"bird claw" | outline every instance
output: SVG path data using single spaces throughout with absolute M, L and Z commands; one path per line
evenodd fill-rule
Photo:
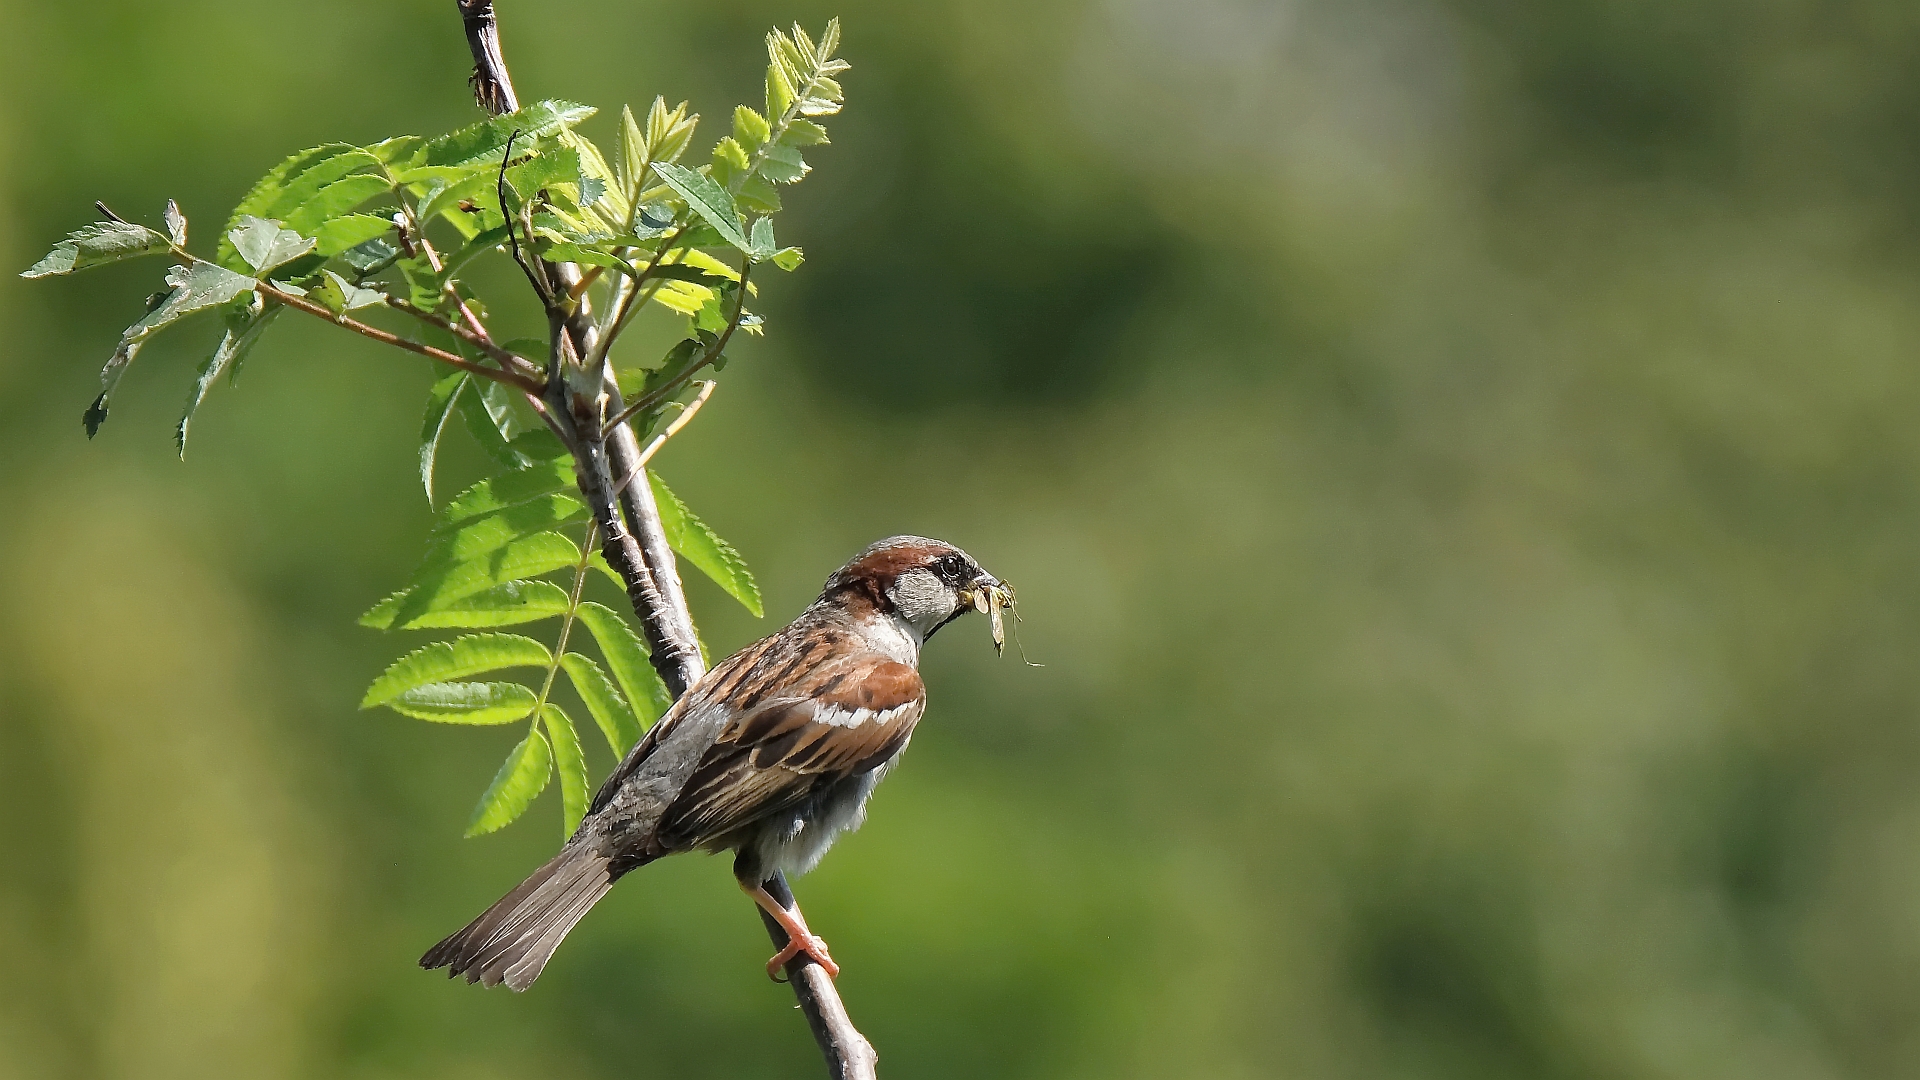
M 841 969 L 831 958 L 823 938 L 809 934 L 790 938 L 789 943 L 767 963 L 767 973 L 774 982 L 787 982 L 779 973 L 786 964 L 797 956 L 804 954 L 822 967 L 831 978 L 837 978 Z

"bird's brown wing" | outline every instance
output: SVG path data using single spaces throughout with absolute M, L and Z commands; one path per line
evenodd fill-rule
M 768 815 L 797 805 L 821 786 L 883 765 L 905 746 L 924 708 L 924 685 L 913 667 L 875 654 L 833 657 L 797 678 L 779 680 L 781 690 L 759 698 L 732 717 L 662 818 L 655 837 L 667 849 L 694 848 Z

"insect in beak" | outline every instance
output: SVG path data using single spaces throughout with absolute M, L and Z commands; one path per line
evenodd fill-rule
M 992 640 L 996 649 L 996 655 L 1003 655 L 1005 637 L 1002 610 L 1012 611 L 1014 607 L 1014 593 L 1011 586 L 1004 583 L 994 582 L 981 585 L 973 592 L 972 603 L 977 611 L 989 615 Z

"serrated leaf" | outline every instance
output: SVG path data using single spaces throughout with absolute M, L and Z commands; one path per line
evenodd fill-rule
M 690 208 L 717 231 L 726 241 L 743 250 L 747 249 L 747 240 L 742 231 L 732 197 L 710 177 L 674 164 L 659 161 L 652 169 L 666 184 L 687 201 Z
M 744 148 L 750 151 L 767 141 L 772 133 L 767 119 L 746 105 L 738 105 L 735 110 L 733 118 L 733 138 Z
M 368 200 L 389 191 L 391 186 L 385 177 L 372 174 L 358 174 L 337 180 L 320 189 L 297 207 L 287 212 L 283 220 L 287 226 L 307 235 L 315 234 L 322 224 L 351 211 Z
M 375 239 L 383 237 L 393 232 L 395 227 L 391 219 L 371 214 L 352 214 L 329 220 L 321 224 L 314 233 L 317 253 L 328 256 L 339 255 Z
M 630 199 L 637 194 L 647 168 L 648 154 L 646 137 L 629 107 L 623 105 L 617 148 L 616 178 L 620 187 Z M 664 99 L 656 98 L 655 109 L 664 112 Z
M 749 211 L 764 214 L 777 213 L 782 207 L 782 202 L 778 191 L 770 180 L 756 173 L 748 176 L 742 181 L 738 195 L 738 203 Z
M 456 372 L 437 380 L 430 390 L 425 413 L 422 420 L 420 445 L 418 455 L 420 476 L 430 507 L 433 500 L 433 478 L 439 442 L 453 413 L 455 400 L 470 377 L 466 372 Z
M 176 426 L 176 444 L 179 455 L 183 459 L 192 419 L 213 383 L 224 372 L 237 368 L 269 323 L 286 308 L 280 304 L 265 305 L 255 293 L 247 304 L 230 307 L 226 312 L 224 333 L 214 352 L 199 368 L 183 414 Z
M 242 218 L 249 216 L 272 217 L 272 208 L 293 178 L 304 173 L 318 163 L 343 154 L 363 152 L 358 148 L 344 143 L 333 143 L 298 151 L 283 160 L 258 181 L 235 209 L 217 243 L 215 261 L 231 269 L 245 269 L 225 232 L 239 226 Z
M 553 750 L 554 762 L 561 784 L 563 824 L 563 839 L 571 837 L 585 816 L 590 795 L 583 751 L 571 720 L 558 705 L 547 703 L 541 707 L 541 717 Z
M 805 162 L 799 150 L 787 145 L 775 145 L 766 148 L 758 173 L 777 183 L 796 183 L 812 169 Z
M 443 512 L 436 530 L 444 530 L 485 514 L 489 514 L 544 494 L 568 489 L 574 486 L 574 471 L 571 459 L 542 461 L 477 483 L 454 498 Z
M 70 233 L 43 258 L 18 276 L 26 278 L 63 275 L 79 270 L 147 255 L 165 253 L 171 250 L 166 236 L 140 225 L 122 222 L 97 222 L 79 228 Z
M 795 99 L 795 90 L 791 81 L 777 63 L 769 65 L 767 71 L 765 97 L 768 117 L 784 116 Z
M 643 732 L 652 726 L 672 704 L 671 696 L 648 660 L 645 646 L 627 622 L 611 609 L 590 600 L 579 605 L 576 616 L 589 629 Z
M 510 723 L 526 718 L 534 711 L 537 699 L 533 691 L 518 683 L 500 682 L 442 682 L 425 684 L 400 693 L 384 704 L 395 711 L 410 717 L 434 722 L 473 725 L 496 725 Z
M 565 653 L 560 660 L 576 690 L 603 733 L 615 758 L 620 760 L 645 731 L 627 701 L 603 669 L 589 658 L 578 653 Z
M 496 396 L 490 397 L 472 379 L 457 397 L 458 406 L 469 432 L 491 458 L 510 468 L 519 468 L 529 464 L 528 459 L 510 446 L 509 441 L 514 434 L 511 409 Z
M 530 160 L 507 168 L 505 176 L 508 186 L 522 203 L 531 201 L 538 192 L 552 185 L 575 181 L 581 176 L 581 161 L 577 150 L 565 147 L 558 147 L 544 151 Z M 478 200 L 491 207 L 498 200 L 497 190 L 492 200 Z
M 168 235 L 174 245 L 184 247 L 187 242 L 187 220 L 174 200 L 168 199 L 163 216 Z
M 451 529 L 436 529 L 425 563 L 449 566 L 474 559 L 505 546 L 516 539 L 585 518 L 586 507 L 577 499 L 557 492 L 538 496 L 495 512 L 470 519 Z
M 349 311 L 371 306 L 384 305 L 387 299 L 384 293 L 356 285 L 330 270 L 323 270 L 321 280 L 308 290 L 307 298 L 321 305 L 337 316 Z
M 277 221 L 251 216 L 241 218 L 239 226 L 229 231 L 228 238 L 241 258 L 257 272 L 263 275 L 305 254 L 314 248 L 315 241 L 294 230 L 285 228 Z
M 502 151 L 512 135 L 517 149 L 532 149 L 533 141 L 577 124 L 596 113 L 594 108 L 553 99 L 533 103 L 510 115 L 488 119 L 428 141 L 415 155 L 411 163 L 416 166 L 437 165 L 470 165 L 490 159 L 497 166 Z
M 407 690 L 433 683 L 444 683 L 467 676 L 515 666 L 546 667 L 552 662 L 551 653 L 539 642 L 521 635 L 501 634 L 464 635 L 452 641 L 436 642 L 409 653 L 394 662 L 370 686 L 359 706 L 364 709 L 388 703 Z
M 411 158 L 425 140 L 419 136 L 395 136 L 363 149 L 382 162 L 390 165 Z
M 820 125 L 804 119 L 794 119 L 788 123 L 779 140 L 782 145 L 797 147 L 828 144 L 830 142 L 826 129 Z
M 775 252 L 771 257 L 771 261 L 778 267 L 784 271 L 791 272 L 797 269 L 804 261 L 804 255 L 802 249 L 795 247 L 787 247 Z
M 146 316 L 125 330 L 119 345 L 101 372 L 102 391 L 82 416 L 89 439 L 95 435 L 108 414 L 111 396 L 126 368 L 151 336 L 188 315 L 228 303 L 240 294 L 254 289 L 258 281 L 208 263 L 197 263 L 190 266 L 178 265 L 171 267 L 165 279 L 172 291 L 156 298 Z
M 424 614 L 450 607 L 459 601 L 506 582 L 537 576 L 576 565 L 581 555 L 576 544 L 562 534 L 549 532 L 536 534 L 516 540 L 482 558 L 433 571 L 417 578 L 411 586 L 386 598 L 359 619 L 361 625 L 377 629 L 410 624 Z
M 400 257 L 400 249 L 382 237 L 375 237 L 349 247 L 339 253 L 339 257 L 350 266 L 362 277 L 378 272 L 395 262 Z M 327 227 L 323 225 L 322 232 L 326 232 Z
M 722 138 L 715 146 L 713 156 L 716 170 L 725 168 L 728 176 L 745 171 L 749 168 L 749 159 L 745 148 L 732 137 L 728 136 Z M 724 187 L 724 177 L 715 177 L 716 184 Z
M 770 217 L 762 216 L 754 221 L 751 229 L 748 253 L 750 258 L 756 262 L 763 261 L 773 256 L 777 248 Z
M 659 508 L 663 531 L 671 547 L 700 569 L 758 618 L 763 615 L 762 600 L 754 580 L 739 552 L 716 534 L 681 501 L 650 469 L 648 474 Z
M 546 741 L 537 729 L 511 751 L 477 806 L 464 835 L 469 838 L 497 831 L 521 816 L 546 785 L 551 773 L 551 751 Z
M 415 618 L 404 625 L 404 629 L 435 628 L 479 629 L 528 623 L 564 614 L 571 602 L 567 592 L 551 582 L 536 580 L 523 580 L 504 583 Z

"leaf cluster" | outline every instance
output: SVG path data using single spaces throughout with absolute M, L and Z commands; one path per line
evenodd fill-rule
M 385 598 L 360 618 L 361 625 L 384 630 L 452 629 L 482 631 L 416 648 L 393 663 L 368 689 L 361 707 L 384 706 L 409 717 L 440 723 L 495 726 L 530 720 L 530 730 L 511 752 L 473 812 L 468 835 L 493 831 L 520 817 L 556 771 L 560 776 L 565 830 L 571 835 L 586 807 L 586 762 L 571 718 L 551 697 L 557 676 L 563 673 L 618 760 L 671 703 L 641 639 L 613 609 L 583 597 L 589 568 L 620 582 L 602 559 L 567 534 L 587 521 L 586 507 L 573 496 L 573 464 L 565 456 L 531 463 L 477 483 L 450 500 L 437 519 L 426 553 L 405 588 Z M 657 476 L 649 474 L 673 548 L 757 616 L 763 612 L 757 586 L 738 553 L 681 503 Z M 496 630 L 558 619 L 557 645 Z M 543 670 L 538 687 L 507 679 L 474 680 L 516 667 Z M 569 647 L 580 624 L 599 650 L 601 662 Z M 569 573 L 568 588 L 548 578 Z
M 625 753 L 669 701 L 640 638 L 614 610 L 582 597 L 590 568 L 615 576 L 592 550 L 588 510 L 575 496 L 575 454 L 627 419 L 651 432 L 699 371 L 724 368 L 733 332 L 762 333 L 764 320 L 746 307 L 756 266 L 795 271 L 804 254 L 777 242 L 772 218 L 782 207 L 781 191 L 811 172 L 803 153 L 829 142 L 822 121 L 842 107 L 837 19 L 816 40 L 799 27 L 769 33 L 763 107 L 741 104 L 704 163 L 689 157 L 700 117 L 657 96 L 642 116 L 623 106 L 607 153 L 579 129 L 597 110 L 550 99 L 434 137 L 399 136 L 368 145 L 332 142 L 293 153 L 264 174 L 228 216 L 207 257 L 189 251 L 187 217 L 169 201 L 159 230 L 115 216 L 75 229 L 22 277 L 60 276 L 150 255 L 174 262 L 101 371 L 101 390 L 83 416 L 89 438 L 98 432 L 124 374 L 151 337 L 203 311 L 218 315 L 221 333 L 195 374 L 175 435 L 182 457 L 196 412 L 223 375 L 231 383 L 268 328 L 289 309 L 433 359 L 451 369 L 430 387 L 421 426 L 418 472 L 431 504 L 437 456 L 449 429 L 464 428 L 502 472 L 463 491 L 442 509 L 422 561 L 407 584 L 360 619 L 376 629 L 476 631 L 406 653 L 375 682 L 363 702 L 434 722 L 471 725 L 530 724 L 475 810 L 468 834 L 489 832 L 515 820 L 558 772 L 569 832 L 586 807 L 585 757 L 571 719 L 551 695 L 562 674 L 617 756 Z M 465 279 L 478 259 L 513 258 L 538 293 L 552 324 L 591 321 L 592 356 L 570 355 L 554 340 L 505 340 L 492 329 L 492 307 Z M 648 471 L 669 544 L 758 617 L 761 596 L 741 556 Z M 608 351 L 639 310 L 661 310 L 686 321 L 682 337 L 657 358 L 613 358 Z M 612 401 L 600 430 L 556 423 L 545 398 L 553 386 Z M 557 619 L 554 645 L 498 629 Z M 584 625 L 601 658 L 568 648 L 575 626 Z M 496 676 L 519 666 L 544 672 L 537 685 Z

